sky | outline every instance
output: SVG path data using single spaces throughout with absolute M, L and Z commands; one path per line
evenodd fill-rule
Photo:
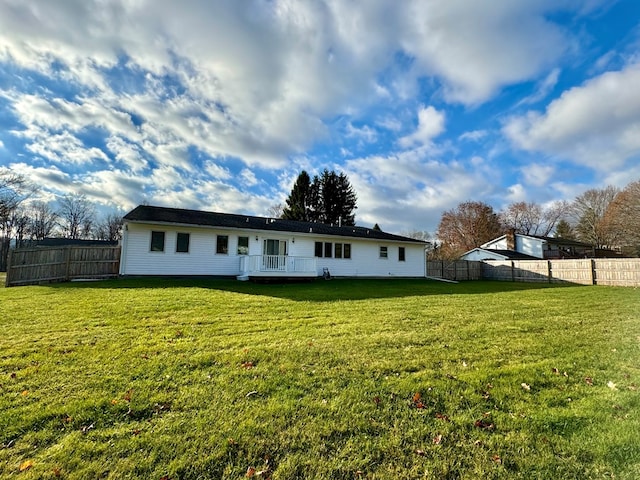
M 104 211 L 144 204 L 265 216 L 271 206 L 283 203 L 302 169 L 312 176 L 326 169 L 346 173 L 357 195 L 356 225 L 379 226 L 386 232 L 435 231 L 443 212 L 467 200 L 487 202 L 497 211 L 516 201 L 542 203 L 572 199 L 589 188 L 620 187 L 640 178 L 640 1 L 631 0 L 181 0 L 0 0 L 0 168 L 23 174 L 41 188 L 39 196 L 49 202 L 69 193 L 84 194 Z

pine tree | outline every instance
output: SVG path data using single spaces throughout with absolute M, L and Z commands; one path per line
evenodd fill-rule
M 282 218 L 288 220 L 311 221 L 310 215 L 311 187 L 311 180 L 307 172 L 303 170 L 299 175 L 288 198 L 286 200 L 286 207 L 283 209 Z
M 283 212 L 283 218 L 292 220 L 309 221 L 328 224 L 350 226 L 355 225 L 355 213 L 357 197 L 346 175 L 325 169 L 320 176 L 316 175 L 311 183 L 309 175 L 304 170 L 299 176 L 286 202 L 286 206 Z

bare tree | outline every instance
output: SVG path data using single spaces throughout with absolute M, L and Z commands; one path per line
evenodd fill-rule
M 610 204 L 605 215 L 606 225 L 617 233 L 617 239 L 624 252 L 629 255 L 640 256 L 640 179 L 627 185 L 622 191 L 618 193 Z
M 51 236 L 57 224 L 58 216 L 56 212 L 52 208 L 49 203 L 42 201 L 37 201 L 32 203 L 29 212 L 29 219 L 28 232 L 31 238 L 35 240 L 42 240 L 47 237 Z
M 118 241 L 122 238 L 123 216 L 118 212 L 113 212 L 106 215 L 97 225 L 95 231 L 95 235 L 98 240 L 114 241 Z
M 283 206 L 281 203 L 277 203 L 270 206 L 267 210 L 267 216 L 271 218 L 283 218 L 283 214 L 284 210 Z
M 36 187 L 29 183 L 23 175 L 13 172 L 7 168 L 0 168 L 0 271 L 5 271 L 7 266 L 7 259 L 12 240 L 17 232 L 20 236 L 21 241 L 24 237 L 24 215 L 20 208 L 21 204 L 29 198 L 36 191 Z
M 482 202 L 469 201 L 459 204 L 455 209 L 444 212 L 438 227 L 437 237 L 442 243 L 440 250 L 440 255 L 445 258 L 455 258 L 467 251 L 477 247 L 501 234 L 503 229 L 498 216 L 494 211 L 492 207 Z
M 567 202 L 556 202 L 545 208 L 536 203 L 530 202 L 517 202 L 509 205 L 500 215 L 501 222 L 508 228 L 512 228 L 518 233 L 529 235 L 548 236 L 554 229 L 557 222 L 567 214 L 568 208 Z
M 597 248 L 609 248 L 615 246 L 617 238 L 617 234 L 606 215 L 610 205 L 619 192 L 617 188 L 612 186 L 608 186 L 602 189 L 592 189 L 588 190 L 576 198 L 571 206 L 571 212 L 575 221 L 575 231 L 579 240 L 588 243 Z
M 89 238 L 95 223 L 95 209 L 93 205 L 84 194 L 68 194 L 59 199 L 60 208 L 58 213 L 62 230 L 65 237 L 72 239 Z

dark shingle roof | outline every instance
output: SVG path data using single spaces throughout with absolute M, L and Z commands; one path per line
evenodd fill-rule
M 519 252 L 511 250 L 501 249 L 486 249 L 482 248 L 479 250 L 496 253 L 504 256 L 511 260 L 540 260 L 540 258 Z
M 423 241 L 358 226 L 333 226 L 320 223 L 306 222 L 233 214 L 140 205 L 124 216 L 125 221 L 145 223 L 166 223 L 244 229 L 260 230 L 337 236 L 417 243 L 424 244 Z

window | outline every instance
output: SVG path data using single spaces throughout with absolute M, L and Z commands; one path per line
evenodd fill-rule
M 350 259 L 351 257 L 351 244 L 346 244 L 346 242 L 343 246 L 343 258 L 346 259 Z
M 399 255 L 398 260 L 402 262 L 405 261 L 405 247 L 399 247 L 399 252 L 398 250 Z
M 325 242 L 324 245 L 324 256 L 327 258 L 331 258 L 332 256 L 332 243 L 330 242 Z
M 380 246 L 379 253 L 380 258 L 388 258 L 388 247 L 384 246 Z
M 343 252 L 342 250 L 343 244 L 339 243 L 336 243 L 335 246 L 335 257 L 336 259 L 343 258 Z
M 315 242 L 315 257 L 320 257 L 320 259 L 323 255 L 323 243 L 321 242 Z
M 157 231 L 151 231 L 151 241 L 150 250 L 153 252 L 164 252 L 165 232 Z
M 189 248 L 190 234 L 188 233 L 177 233 L 176 250 L 176 252 L 181 253 L 187 253 L 189 252 Z
M 219 235 L 217 236 L 216 247 L 216 253 L 219 254 L 228 254 L 228 236 L 226 235 Z
M 238 243 L 237 254 L 240 255 L 248 255 L 249 253 L 249 237 L 243 236 L 239 237 L 238 238 Z

